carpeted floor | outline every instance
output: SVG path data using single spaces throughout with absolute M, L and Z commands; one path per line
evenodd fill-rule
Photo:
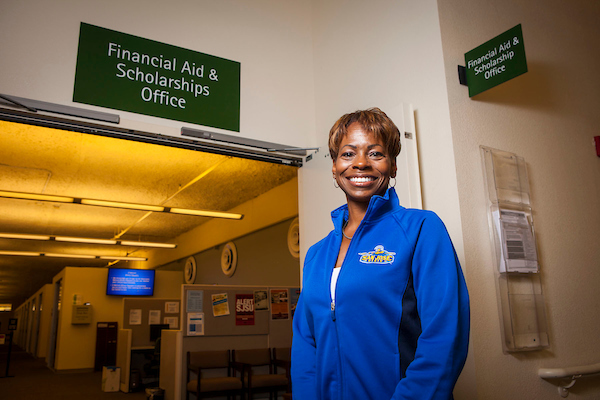
M 46 366 L 45 361 L 35 359 L 30 355 L 17 348 L 13 348 L 8 377 L 4 377 L 6 370 L 6 351 L 0 351 L 0 399 L 23 400 L 35 399 L 54 400 L 136 400 L 146 399 L 146 395 L 143 391 L 135 393 L 109 392 L 101 392 L 102 372 L 80 373 L 54 373 Z

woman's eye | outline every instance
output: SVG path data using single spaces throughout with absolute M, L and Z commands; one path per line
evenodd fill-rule
M 382 158 L 384 156 L 382 152 L 374 151 L 372 152 L 370 152 L 369 155 L 372 158 Z
M 353 156 L 355 154 L 351 152 L 345 152 L 341 154 L 341 157 L 344 158 L 349 158 Z

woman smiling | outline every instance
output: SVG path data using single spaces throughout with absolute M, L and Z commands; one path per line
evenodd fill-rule
M 397 171 L 396 158 L 400 151 L 400 133 L 392 121 L 378 108 L 343 115 L 332 127 L 329 137 L 329 149 L 333 162 L 332 170 L 334 182 L 346 195 L 347 204 L 332 212 L 334 230 L 325 238 L 310 248 L 306 256 L 303 275 L 303 290 L 295 312 L 292 357 L 293 400 L 319 400 L 451 399 L 453 387 L 466 359 L 469 329 L 469 313 L 468 294 L 460 266 L 450 239 L 443 223 L 434 212 L 404 208 L 400 205 L 394 188 L 389 186 Z

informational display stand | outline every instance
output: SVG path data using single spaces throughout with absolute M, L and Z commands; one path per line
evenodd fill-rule
M 481 146 L 486 192 L 487 207 L 494 263 L 497 269 L 496 279 L 502 329 L 503 352 L 511 352 L 544 349 L 549 346 L 544 299 L 540 277 L 540 270 L 537 255 L 528 177 L 524 159 L 514 154 Z

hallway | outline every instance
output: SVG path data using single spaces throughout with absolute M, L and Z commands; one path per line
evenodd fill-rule
M 57 374 L 48 369 L 43 360 L 37 360 L 17 347 L 13 347 L 9 371 L 9 377 L 3 378 L 6 370 L 7 346 L 0 346 L 0 398 L 5 399 L 23 400 L 30 398 L 52 400 L 114 400 L 118 399 L 135 400 L 146 399 L 145 392 L 130 393 L 114 392 L 106 393 L 101 391 L 102 372 L 82 373 L 63 373 Z

